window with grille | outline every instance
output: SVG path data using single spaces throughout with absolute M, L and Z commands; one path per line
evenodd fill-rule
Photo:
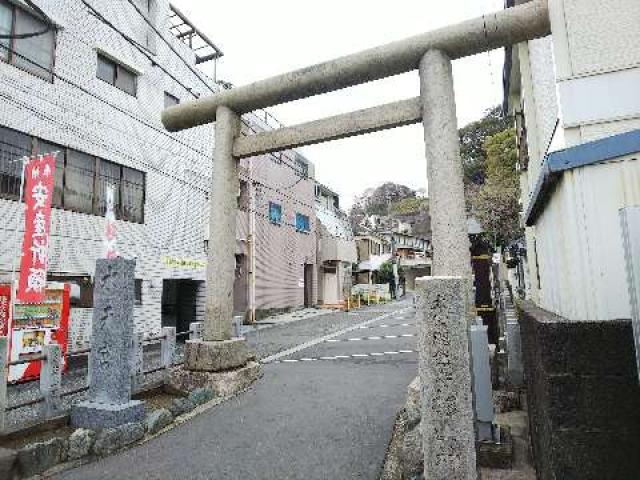
M 136 96 L 137 90 L 137 74 L 124 66 L 114 61 L 99 53 L 98 52 L 97 61 L 97 70 L 96 74 L 98 78 L 133 96 Z
M 57 152 L 54 194 L 52 202 L 53 207 L 93 215 L 104 216 L 106 211 L 106 202 L 105 195 L 107 185 L 113 185 L 115 189 L 115 213 L 117 219 L 138 223 L 144 223 L 144 207 L 146 191 L 146 177 L 144 172 L 93 156 L 76 150 L 51 143 L 8 128 L 0 127 L 0 198 L 15 200 L 19 199 L 23 158 L 30 155 Z
M 301 214 L 302 213 L 296 213 L 296 230 L 299 232 L 305 233 L 309 233 L 310 231 L 310 223 L 309 216 Z
M 282 223 L 282 209 L 281 205 L 273 202 L 269 202 L 269 219 L 272 224 L 281 225 Z
M 31 137 L 22 133 L 8 129 L 0 128 L 0 197 L 16 200 L 20 197 L 20 190 L 22 170 L 22 158 L 31 155 L 33 148 Z
M 26 10 L 6 0 L 0 0 L 0 34 L 14 36 L 42 32 L 38 35 L 26 38 L 6 38 L 0 39 L 0 59 L 32 74 L 49 81 L 53 81 L 53 72 L 55 53 L 55 30 L 52 26 L 48 31 L 46 22 Z

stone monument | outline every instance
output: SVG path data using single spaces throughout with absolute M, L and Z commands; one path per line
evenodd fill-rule
M 90 382 L 87 400 L 73 407 L 71 413 L 72 426 L 94 429 L 109 428 L 132 422 L 141 422 L 144 418 L 143 402 L 131 400 L 130 353 L 134 331 L 133 317 L 135 260 L 117 258 L 97 260 L 96 266 L 90 361 Z
M 470 279 L 458 277 L 422 277 L 417 280 L 419 303 L 417 312 L 419 329 L 419 370 L 422 388 L 422 420 L 425 480 L 477 480 L 474 424 L 469 354 L 468 328 Z

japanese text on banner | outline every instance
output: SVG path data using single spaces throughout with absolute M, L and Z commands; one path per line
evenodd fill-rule
M 17 299 L 25 303 L 36 303 L 45 301 L 45 293 L 49 252 L 51 205 L 54 186 L 56 153 L 31 158 L 25 168 L 24 196 L 26 205 L 25 218 L 25 227 Z
M 106 185 L 106 212 L 105 214 L 106 220 L 104 244 L 105 254 L 105 258 L 110 259 L 117 258 L 119 255 L 117 249 L 117 237 L 115 211 L 115 186 L 111 185 Z

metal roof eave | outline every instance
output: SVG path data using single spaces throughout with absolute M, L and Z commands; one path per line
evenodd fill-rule
M 531 195 L 524 217 L 524 226 L 533 226 L 545 207 L 547 199 L 564 172 L 569 170 L 608 161 L 625 156 L 640 152 L 640 129 L 638 129 L 550 153 L 545 157 L 538 180 Z

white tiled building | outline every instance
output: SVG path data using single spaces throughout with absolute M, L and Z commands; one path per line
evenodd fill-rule
M 526 226 L 529 276 L 528 295 L 539 306 L 571 320 L 604 320 L 631 317 L 624 270 L 624 258 L 618 209 L 640 203 L 638 145 L 634 137 L 640 128 L 640 3 L 636 0 L 605 2 L 578 0 L 551 0 L 549 4 L 553 35 L 514 46 L 507 59 L 506 96 L 510 113 L 515 115 L 519 135 L 522 201 Z M 507 4 L 524 3 L 520 0 L 507 0 Z
M 46 30 L 47 21 L 53 26 L 42 35 L 26 39 L 0 41 L 0 235 L 0 282 L 7 282 L 20 249 L 23 218 L 18 201 L 21 156 L 52 150 L 59 151 L 50 253 L 50 279 L 75 283 L 71 319 L 70 343 L 73 349 L 85 345 L 90 334 L 92 283 L 95 259 L 101 257 L 104 225 L 104 187 L 108 182 L 118 186 L 117 212 L 118 248 L 123 256 L 137 259 L 135 320 L 138 330 L 155 333 L 164 322 L 185 331 L 189 321 L 202 319 L 206 254 L 207 202 L 214 136 L 212 124 L 177 133 L 166 132 L 160 120 L 164 106 L 217 92 L 218 85 L 196 68 L 198 56 L 169 29 L 172 10 L 167 0 L 84 1 L 80 0 L 35 0 L 45 17 L 17 0 L 0 0 L 0 34 L 32 33 Z M 257 178 L 265 186 L 263 200 L 305 194 L 307 224 L 313 224 L 313 182 L 304 175 L 293 192 L 277 186 L 293 184 L 301 176 L 291 175 L 291 157 Z M 301 306 L 304 300 L 299 284 L 305 262 L 315 265 L 315 237 L 308 236 L 305 260 L 292 259 L 287 268 L 260 267 L 273 272 L 281 292 L 290 283 L 298 290 L 287 298 L 289 307 Z M 266 129 L 259 117 L 249 116 L 244 120 Z M 270 300 L 268 293 L 262 303 L 267 307 L 285 307 Z M 239 240 L 247 238 L 239 221 Z M 261 212 L 269 217 L 268 207 L 259 206 Z M 276 157 L 260 157 L 262 163 Z

